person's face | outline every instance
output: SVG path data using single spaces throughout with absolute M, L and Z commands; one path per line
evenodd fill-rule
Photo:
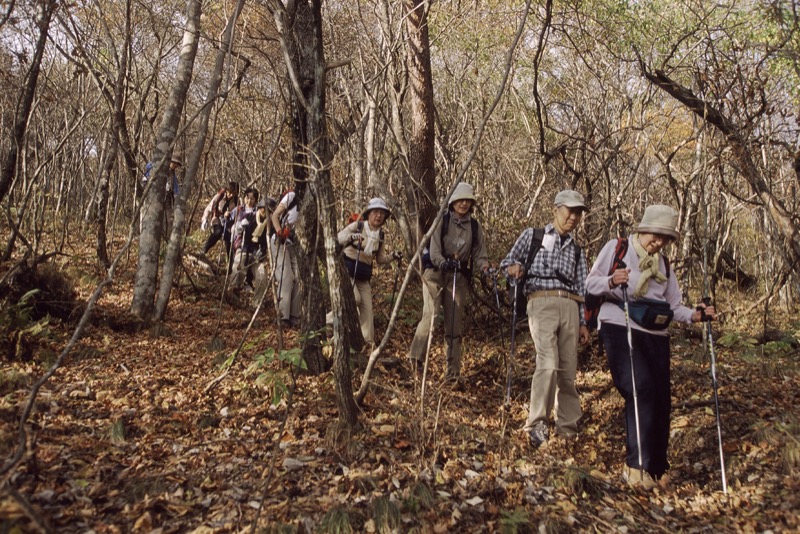
M 584 209 L 580 207 L 569 207 L 562 205 L 556 207 L 554 211 L 555 215 L 554 222 L 553 224 L 560 235 L 564 235 L 572 231 L 577 227 L 581 220 L 584 212 Z
M 386 211 L 382 209 L 373 209 L 368 212 L 367 218 L 369 225 L 374 228 L 380 227 L 385 222 L 387 215 Z
M 660 251 L 665 246 L 671 242 L 671 237 L 666 235 L 653 233 L 639 233 L 639 242 L 644 249 L 650 254 L 654 254 Z
M 248 193 L 245 200 L 247 207 L 254 207 L 257 201 L 255 195 L 252 193 Z
M 171 161 L 170 164 L 170 168 L 171 170 L 175 170 L 181 166 L 180 163 L 174 162 L 176 161 Z
M 459 217 L 463 217 L 468 214 L 473 204 L 473 201 L 468 199 L 462 199 L 456 201 L 452 203 L 452 209 Z
M 235 196 L 236 194 L 236 192 L 231 190 L 226 190 L 225 194 L 227 198 L 231 198 Z

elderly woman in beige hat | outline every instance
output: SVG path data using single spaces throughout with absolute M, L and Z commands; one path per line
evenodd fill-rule
M 587 292 L 607 298 L 598 315 L 600 336 L 606 350 L 609 366 L 615 386 L 625 400 L 626 440 L 626 460 L 622 476 L 629 485 L 648 489 L 667 484 L 669 464 L 667 454 L 670 426 L 671 393 L 670 388 L 670 354 L 668 325 L 671 320 L 687 323 L 716 318 L 715 308 L 709 306 L 694 310 L 681 304 L 681 293 L 676 277 L 671 273 L 667 259 L 661 252 L 666 245 L 678 239 L 678 214 L 671 206 L 653 205 L 647 207 L 637 229 L 623 244 L 627 249 L 619 248 L 617 238 L 606 243 L 597 258 L 587 279 Z M 624 251 L 624 266 L 613 270 L 615 253 Z M 627 295 L 630 320 L 626 320 L 623 299 Z M 631 333 L 630 346 L 627 334 L 629 326 Z
M 349 224 L 339 232 L 337 237 L 340 244 L 344 247 L 343 251 L 345 266 L 353 282 L 356 303 L 358 308 L 360 327 L 365 341 L 370 344 L 374 343 L 374 326 L 371 284 L 373 261 L 379 265 L 390 263 L 393 258 L 397 258 L 399 253 L 389 256 L 386 252 L 384 232 L 382 228 L 387 219 L 391 216 L 391 211 L 383 199 L 379 198 L 372 198 L 368 203 L 358 220 Z M 330 313 L 328 318 L 332 320 Z
M 472 186 L 461 181 L 456 187 L 449 200 L 449 209 L 431 236 L 428 255 L 423 260 L 423 315 L 417 327 L 408 355 L 417 370 L 421 370 L 424 361 L 432 319 L 441 304 L 444 310 L 445 339 L 448 346 L 446 379 L 457 383 L 461 370 L 461 350 L 463 310 L 468 294 L 472 267 L 485 274 L 489 268 L 488 255 L 482 230 L 478 222 L 471 215 L 476 202 Z

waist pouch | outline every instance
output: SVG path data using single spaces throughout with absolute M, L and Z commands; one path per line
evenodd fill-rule
M 372 274 L 372 265 L 361 261 L 358 262 L 345 256 L 344 259 L 345 268 L 351 278 L 360 281 L 370 281 Z
M 628 302 L 629 316 L 637 325 L 650 330 L 663 330 L 667 328 L 672 320 L 674 315 L 669 303 L 660 300 L 650 299 L 640 299 Z M 624 310 L 624 303 L 619 301 L 618 305 Z

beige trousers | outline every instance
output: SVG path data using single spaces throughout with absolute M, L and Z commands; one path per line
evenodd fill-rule
M 455 299 L 453 289 L 453 273 L 449 272 L 444 274 L 432 269 L 426 269 L 423 274 L 423 313 L 409 351 L 409 358 L 420 361 L 424 361 L 431 324 L 432 317 L 437 313 L 440 305 L 443 307 L 444 313 L 445 340 L 447 344 L 447 378 L 454 378 L 460 376 L 461 366 L 461 347 L 464 309 L 464 305 L 468 296 L 468 280 L 460 273 L 456 275 L 455 290 Z
M 578 305 L 575 301 L 561 297 L 541 297 L 529 299 L 527 307 L 529 325 L 536 351 L 536 366 L 531 386 L 529 412 L 525 427 L 526 432 L 530 430 L 537 421 L 546 422 L 555 406 L 556 433 L 568 436 L 578 433 L 577 423 L 582 414 L 579 397 L 575 384 L 577 368 L 577 348 L 580 324 L 578 312 Z

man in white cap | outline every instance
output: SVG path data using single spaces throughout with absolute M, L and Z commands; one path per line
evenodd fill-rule
M 432 235 L 429 247 L 429 259 L 423 258 L 423 315 L 417 327 L 409 352 L 409 357 L 414 363 L 416 370 L 420 371 L 424 362 L 432 319 L 441 304 L 444 309 L 445 340 L 448 346 L 446 379 L 457 384 L 461 370 L 461 345 L 464 304 L 468 295 L 472 263 L 478 271 L 485 274 L 489 268 L 488 255 L 482 230 L 478 222 L 470 216 L 476 203 L 472 186 L 463 182 L 457 185 L 449 200 L 449 209 Z
M 506 269 L 509 276 L 524 284 L 529 326 L 536 350 L 536 368 L 532 379 L 529 412 L 525 427 L 532 447 L 537 448 L 549 439 L 548 420 L 556 402 L 555 427 L 556 433 L 569 439 L 578 434 L 577 424 L 582 414 L 575 382 L 577 369 L 577 345 L 589 343 L 589 333 L 584 317 L 583 303 L 586 287 L 587 261 L 572 233 L 578 226 L 587 207 L 581 194 L 572 190 L 564 190 L 555 195 L 554 220 L 545 226 L 540 248 L 534 256 L 526 273 L 523 266 L 534 238 L 534 231 L 531 227 L 524 231 L 500 266 Z

